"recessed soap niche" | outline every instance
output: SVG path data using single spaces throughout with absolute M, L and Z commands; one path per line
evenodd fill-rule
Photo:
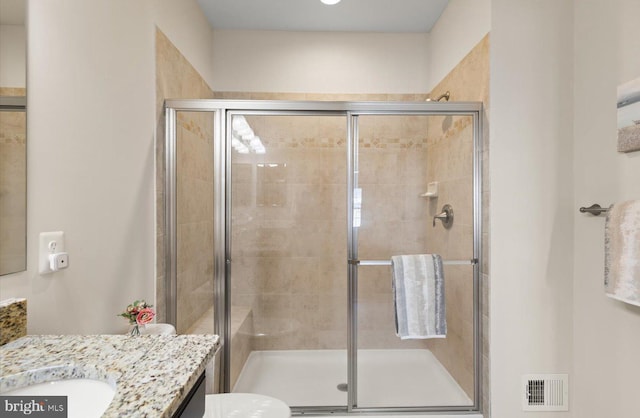
M 256 203 L 258 207 L 284 207 L 287 202 L 287 163 L 257 163 Z

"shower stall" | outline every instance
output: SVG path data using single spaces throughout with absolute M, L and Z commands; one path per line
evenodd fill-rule
M 223 344 L 216 367 L 217 390 L 258 393 L 282 399 L 298 414 L 481 412 L 481 196 L 482 104 L 474 102 L 312 102 L 232 100 L 166 100 L 165 184 L 164 199 L 166 209 L 164 249 L 167 320 L 175 324 L 179 333 L 218 333 Z M 393 255 L 439 253 L 444 263 L 446 317 L 448 330 L 446 338 L 402 340 L 396 336 L 390 260 Z M 446 204 L 452 209 L 447 220 L 443 211 Z

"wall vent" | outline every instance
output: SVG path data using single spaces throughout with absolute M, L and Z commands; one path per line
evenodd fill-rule
M 523 376 L 522 385 L 524 390 L 522 403 L 524 411 L 568 411 L 569 407 L 569 398 L 568 391 L 569 387 L 567 374 L 530 374 Z

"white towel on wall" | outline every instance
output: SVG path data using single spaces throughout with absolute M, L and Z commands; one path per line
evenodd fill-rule
M 396 322 L 396 333 L 402 339 L 445 338 L 447 330 L 444 285 L 444 276 L 441 257 L 435 254 L 425 254 L 421 255 L 392 256 L 392 276 Z
M 640 200 L 634 200 L 615 204 L 608 210 L 605 226 L 605 291 L 607 296 L 633 305 L 640 306 Z

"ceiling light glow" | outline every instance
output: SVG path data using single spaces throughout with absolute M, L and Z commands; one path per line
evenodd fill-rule
M 340 2 L 342 0 L 321 0 L 322 3 L 328 5 L 334 5 Z
M 258 136 L 257 137 L 244 117 L 240 115 L 234 115 L 232 121 L 232 138 L 231 145 L 239 154 L 248 154 L 251 152 L 258 154 L 266 154 L 266 148 Z

